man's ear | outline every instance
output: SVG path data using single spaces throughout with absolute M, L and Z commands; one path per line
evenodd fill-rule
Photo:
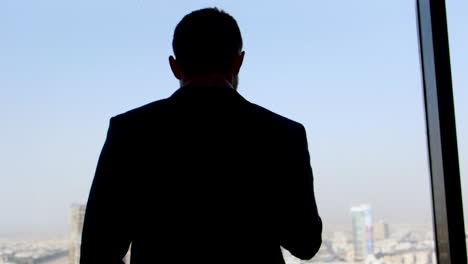
M 182 76 L 182 72 L 181 71 L 180 66 L 177 61 L 173 56 L 170 56 L 169 59 L 169 63 L 172 71 L 176 79 L 181 80 Z
M 233 75 L 236 76 L 238 75 L 243 62 L 244 57 L 245 53 L 245 51 L 243 51 L 235 57 L 234 60 L 232 71 Z

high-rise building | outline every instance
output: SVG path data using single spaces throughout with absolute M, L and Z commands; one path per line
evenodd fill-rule
M 354 249 L 355 253 L 354 256 L 357 261 L 361 261 L 366 259 L 368 255 L 372 255 L 374 243 L 373 242 L 373 228 L 371 207 L 365 204 L 351 208 L 352 222 L 352 232 Z
M 80 255 L 81 239 L 84 218 L 85 212 L 85 205 L 79 204 L 73 204 L 71 207 L 71 226 L 70 230 L 69 253 L 69 264 L 79 264 Z
M 379 240 L 388 239 L 390 235 L 389 229 L 389 225 L 383 220 L 379 220 L 375 222 L 374 227 L 374 238 L 375 240 Z

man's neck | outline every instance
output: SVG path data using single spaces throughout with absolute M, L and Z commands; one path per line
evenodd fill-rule
M 192 85 L 193 86 L 201 86 L 222 87 L 226 87 L 230 88 L 235 89 L 231 82 L 224 78 L 214 78 L 207 77 L 203 78 L 194 78 L 186 80 L 181 80 L 180 82 L 180 86 Z

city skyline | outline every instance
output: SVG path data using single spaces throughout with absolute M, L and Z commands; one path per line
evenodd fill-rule
M 349 224 L 351 232 L 340 229 L 333 230 L 332 235 L 324 233 L 322 246 L 317 255 L 310 261 L 301 261 L 290 254 L 286 249 L 281 248 L 286 264 L 325 263 L 342 263 L 391 264 L 396 263 L 419 264 L 435 264 L 434 238 L 429 226 L 417 228 L 413 227 L 393 226 L 391 233 L 388 225 L 384 219 L 373 221 L 371 206 L 367 203 L 350 207 Z M 86 204 L 73 204 L 69 207 L 71 216 L 68 239 L 19 240 L 15 241 L 0 239 L 0 264 L 19 264 L 23 263 L 42 264 L 79 264 L 81 236 L 82 233 Z M 382 227 L 382 235 L 377 235 L 375 230 L 380 223 Z M 130 250 L 124 258 L 125 263 L 130 263 Z

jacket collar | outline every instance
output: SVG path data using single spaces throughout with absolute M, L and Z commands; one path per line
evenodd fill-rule
M 195 86 L 190 84 L 181 87 L 172 94 L 169 98 L 179 101 L 207 101 L 218 102 L 241 101 L 246 101 L 235 89 L 228 87 L 202 86 Z

